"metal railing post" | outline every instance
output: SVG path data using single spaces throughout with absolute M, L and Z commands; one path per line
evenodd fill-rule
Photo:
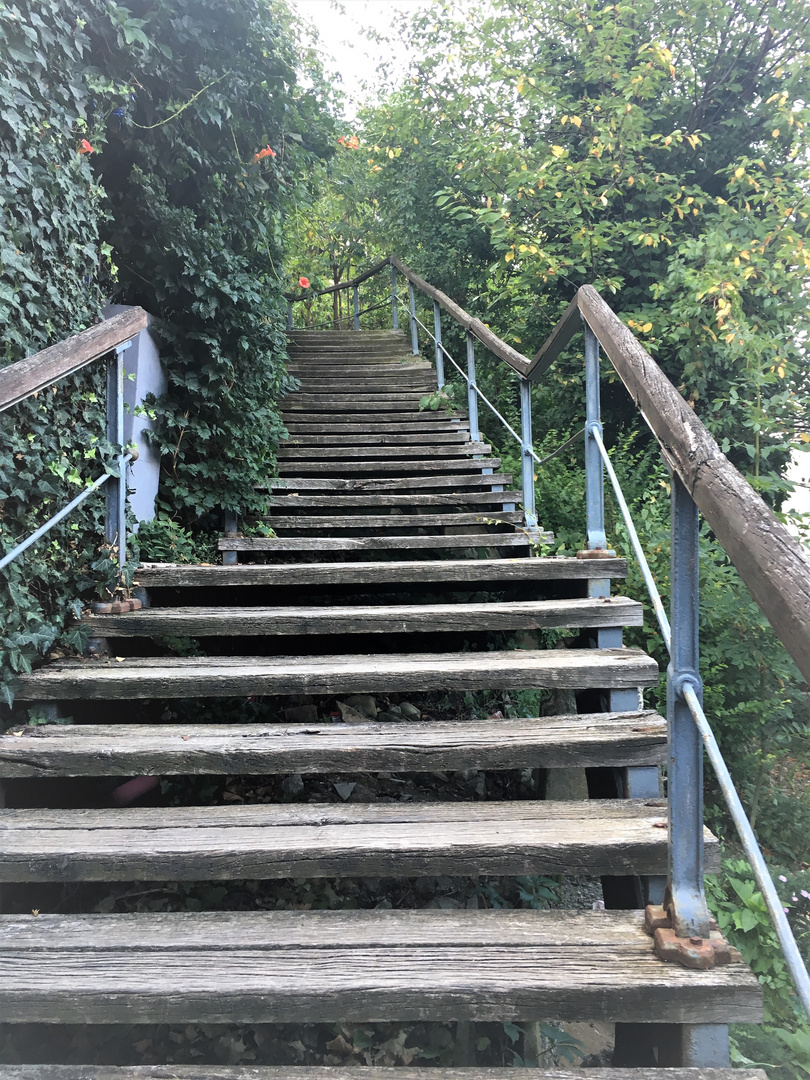
M 587 324 L 584 328 L 585 336 L 586 402 L 585 449 L 585 474 L 587 542 L 590 550 L 607 548 L 604 513 L 604 495 L 602 458 L 593 434 L 594 427 L 602 437 L 600 394 L 599 345 L 596 336 Z
M 416 303 L 415 290 L 413 285 L 409 280 L 409 300 L 410 322 L 412 351 L 413 355 L 419 355 L 418 334 L 418 326 L 416 320 Z
M 437 301 L 434 301 L 434 326 L 435 348 L 435 357 L 438 389 L 442 389 L 445 384 L 444 367 L 444 356 L 442 348 L 441 309 Z
M 391 288 L 392 310 L 392 325 L 395 330 L 399 328 L 398 306 L 397 287 L 397 272 L 396 267 L 391 266 Z
M 291 301 L 288 301 L 287 306 L 287 330 L 290 331 L 293 329 L 293 305 Z
M 353 300 L 354 318 L 353 327 L 356 332 L 360 329 L 360 316 L 359 293 L 359 286 L 353 286 Z
M 519 376 L 520 390 L 521 420 L 521 458 L 523 502 L 526 527 L 532 529 L 537 527 L 535 500 L 533 446 L 532 435 L 531 396 L 531 382 Z
M 119 472 L 118 479 L 106 486 L 105 540 L 112 546 L 118 545 L 118 566 L 123 569 L 126 562 L 126 523 L 127 459 L 124 453 L 124 373 L 123 354 L 130 342 L 120 346 L 106 359 L 106 439 L 120 448 L 117 464 Z
M 475 345 L 474 335 L 468 329 L 466 333 L 468 400 L 468 410 L 470 429 L 470 440 L 477 443 L 480 439 L 478 408 L 478 400 L 476 390 Z
M 667 672 L 669 850 L 668 888 L 673 929 L 678 937 L 709 937 L 709 916 L 704 894 L 703 789 L 703 744 L 684 695 L 686 687 L 692 688 L 702 703 L 702 685 L 699 677 L 698 626 L 699 611 L 698 596 L 698 510 L 687 489 L 673 471 L 671 475 L 671 659 Z

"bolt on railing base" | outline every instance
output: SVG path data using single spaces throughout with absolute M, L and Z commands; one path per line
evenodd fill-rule
M 716 921 L 711 918 L 709 938 L 694 936 L 681 938 L 676 936 L 668 910 L 662 905 L 648 905 L 645 910 L 645 931 L 654 938 L 654 953 L 661 961 L 677 963 L 684 967 L 697 970 L 708 970 L 731 963 L 739 955 L 720 933 Z

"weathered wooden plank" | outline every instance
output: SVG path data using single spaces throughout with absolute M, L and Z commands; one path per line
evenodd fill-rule
M 0 1004 L 5 1022 L 156 1023 L 366 1022 L 377 1020 L 535 1020 L 539 1015 L 550 1021 L 599 1020 L 630 1022 L 706 1023 L 757 1022 L 762 1018 L 761 993 L 753 976 L 740 960 L 711 971 L 692 971 L 656 960 L 639 912 L 418 911 L 172 913 L 164 915 L 0 916 Z
M 409 550 L 440 550 L 456 548 L 492 548 L 527 547 L 530 541 L 525 533 L 502 533 L 494 532 L 410 536 L 385 534 L 377 536 L 343 537 L 331 536 L 299 537 L 222 538 L 218 543 L 219 551 L 270 552 L 317 551 Z
M 419 402 L 423 394 L 400 394 L 358 395 L 347 394 L 340 397 L 329 395 L 291 395 L 283 399 L 283 415 L 290 416 L 300 414 L 335 414 L 339 416 L 348 416 L 366 413 L 391 413 L 398 414 L 405 411 L 411 411 L 418 415 L 422 415 L 419 409 Z M 465 415 L 459 412 L 451 415 L 460 416 Z
M 15 729 L 0 738 L 0 778 L 29 777 L 124 775 L 252 774 L 389 771 L 414 772 L 448 770 L 643 766 L 663 764 L 666 747 L 666 721 L 651 711 L 502 720 L 393 723 L 190 725 L 43 725 Z
M 89 810 L 0 810 L 0 881 L 222 880 L 295 877 L 398 876 L 558 874 L 620 875 L 666 873 L 667 861 L 667 810 L 665 801 L 613 800 L 583 802 L 510 801 L 505 803 L 285 804 Z M 703 831 L 707 870 L 720 870 L 719 845 L 707 830 Z
M 276 1066 L 179 1065 L 161 1066 L 0 1065 L 0 1080 L 514 1080 L 511 1069 L 505 1068 L 388 1067 Z M 586 1069 L 528 1068 L 521 1071 L 521 1080 L 673 1080 L 673 1070 L 668 1068 L 616 1069 L 590 1068 Z M 767 1080 L 766 1072 L 758 1069 L 717 1069 L 679 1068 L 676 1080 Z
M 333 504 L 335 511 L 332 515 L 322 516 L 279 515 L 265 517 L 266 523 L 274 529 L 317 530 L 366 529 L 390 528 L 404 531 L 422 527 L 478 525 L 482 527 L 494 524 L 522 525 L 524 518 L 523 511 L 453 512 L 434 514 L 424 513 L 363 515 L 353 514 L 341 514 L 340 496 L 336 496 Z
M 471 332 L 488 349 L 521 375 L 525 375 L 530 363 L 529 359 L 503 341 L 478 319 L 472 317 L 451 299 L 408 268 L 393 255 L 390 262 L 411 282 L 421 291 L 440 305 L 463 327 Z
M 389 461 L 382 459 L 371 461 L 350 461 L 336 460 L 324 462 L 295 461 L 284 464 L 284 473 L 288 476 L 326 475 L 337 473 L 366 473 L 400 475 L 415 475 L 434 472 L 445 473 L 470 471 L 475 472 L 486 468 L 494 470 L 500 468 L 502 463 L 498 457 L 483 457 L 475 459 L 463 457 L 452 457 L 444 458 L 434 457 L 425 459 L 407 459 L 399 461 Z
M 360 492 L 373 493 L 387 493 L 423 490 L 446 490 L 458 494 L 469 488 L 491 488 L 496 485 L 506 487 L 511 485 L 513 478 L 511 474 L 502 473 L 484 474 L 471 473 L 444 475 L 377 478 L 292 477 L 276 478 L 268 483 L 268 488 L 275 492 L 295 490 L 306 491 L 326 490 L 350 493 Z M 257 485 L 257 490 L 262 490 L 261 485 Z
M 610 598 L 500 602 L 370 606 L 364 605 L 313 607 L 229 607 L 155 607 L 119 615 L 86 615 L 83 621 L 96 637 L 124 637 L 144 635 L 219 636 L 379 633 L 458 632 L 491 632 L 521 629 L 588 628 L 643 625 L 643 608 L 637 601 L 618 596 Z
M 751 593 L 804 676 L 810 681 L 810 563 L 804 550 L 723 453 L 710 433 L 628 328 L 615 315 L 591 286 L 582 286 L 577 295 L 579 307 L 636 404 L 640 408 L 674 468 L 747 585 Z
M 369 461 L 390 458 L 408 459 L 425 457 L 426 450 L 423 445 L 372 445 L 358 446 L 347 445 L 341 446 L 337 450 L 342 461 L 346 463 L 357 460 Z M 336 447 L 303 447 L 290 444 L 282 444 L 277 455 L 279 461 L 288 462 L 303 460 L 333 459 L 336 455 Z M 466 442 L 458 445 L 437 445 L 430 448 L 431 457 L 436 459 L 453 457 L 478 455 L 484 457 L 492 453 L 492 447 L 485 443 Z
M 467 445 L 470 441 L 468 430 L 454 430 L 446 432 L 427 432 L 419 434 L 378 432 L 363 434 L 294 434 L 281 446 L 325 446 L 334 447 L 383 445 L 395 447 L 414 446 L 430 446 L 432 454 L 434 445 L 450 447 L 454 445 Z
M 353 495 L 337 494 L 330 496 L 323 496 L 303 494 L 281 495 L 272 495 L 270 499 L 271 509 L 281 508 L 285 509 L 310 508 L 341 510 L 348 507 L 382 507 L 481 506 L 496 507 L 506 504 L 518 504 L 522 499 L 522 492 L 506 490 L 498 492 L 466 492 L 457 495 L 453 493 L 408 495 L 384 494 Z
M 627 562 L 622 558 L 595 561 L 570 558 L 521 558 L 499 559 L 475 559 L 336 563 L 212 565 L 194 565 L 145 563 L 136 572 L 136 584 L 151 588 L 184 587 L 361 584 L 384 584 L 436 582 L 505 584 L 518 581 L 543 581 L 588 580 L 594 578 L 626 578 Z
M 482 651 L 461 654 L 347 655 L 310 657 L 218 657 L 130 658 L 95 661 L 82 659 L 58 660 L 19 678 L 18 700 L 207 697 L 266 695 L 361 693 L 392 693 L 422 690 L 444 690 L 570 688 L 622 689 L 656 685 L 659 671 L 654 661 L 636 648 L 619 649 Z
M 423 412 L 400 414 L 396 417 L 390 417 L 383 421 L 378 421 L 367 416 L 348 421 L 325 421 L 322 415 L 311 417 L 301 416 L 288 418 L 285 425 L 290 435 L 300 434 L 353 434 L 357 433 L 364 434 L 432 434 L 469 432 L 469 421 L 448 418 L 446 414 Z
M 133 307 L 20 361 L 0 368 L 0 412 L 78 370 L 136 336 L 147 324 L 148 314 L 140 307 Z
M 386 393 L 406 393 L 418 395 L 420 399 L 435 390 L 435 381 L 420 377 L 405 377 L 389 378 L 369 377 L 350 379 L 340 379 L 299 375 L 299 388 L 293 393 L 311 396 Z

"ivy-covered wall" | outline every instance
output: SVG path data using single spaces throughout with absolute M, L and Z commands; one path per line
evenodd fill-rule
M 312 163 L 331 152 L 334 140 L 320 73 L 301 43 L 284 0 L 169 0 L 159 5 L 137 0 L 128 7 L 99 0 L 30 0 L 13 4 L 0 2 L 0 322 L 3 326 L 2 363 L 13 362 L 93 323 L 105 301 L 142 305 L 154 315 L 170 387 L 154 405 L 163 467 L 160 513 L 182 525 L 205 530 L 219 527 L 224 506 L 258 507 L 254 485 L 271 471 L 281 426 L 276 402 L 285 382 L 282 219 L 293 200 L 305 198 Z M 100 473 L 111 455 L 102 442 L 104 401 L 99 364 L 0 415 L 0 550 L 8 550 Z M 0 575 L 0 697 L 11 702 L 15 671 L 24 670 L 58 640 L 73 614 L 76 599 L 110 564 L 100 541 L 103 499 L 99 496 Z M 78 644 L 74 630 L 60 644 Z M 304 67 L 307 90 L 297 81 Z

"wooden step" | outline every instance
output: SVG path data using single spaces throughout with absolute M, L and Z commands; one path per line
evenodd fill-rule
M 171 1065 L 158 1066 L 36 1065 L 0 1065 L 0 1080 L 514 1080 L 510 1068 L 442 1067 L 303 1066 Z M 676 1075 L 671 1068 L 614 1069 L 610 1068 L 567 1069 L 553 1068 L 521 1068 L 521 1080 L 768 1080 L 766 1072 L 758 1069 L 679 1068 Z
M 499 507 L 506 504 L 519 504 L 522 500 L 522 492 L 510 490 L 495 492 L 474 492 L 412 495 L 398 494 L 336 495 L 324 496 L 303 494 L 283 495 L 273 494 L 270 499 L 271 510 L 304 508 L 333 509 L 338 512 L 349 507 L 411 507 L 418 508 L 434 506 L 458 507 L 463 506 L 476 506 Z
M 384 877 L 564 874 L 599 876 L 667 873 L 667 808 L 665 800 L 614 799 L 584 802 L 538 801 L 427 803 L 256 804 L 73 810 L 0 809 L 0 882 L 45 881 L 176 881 L 367 876 Z M 705 862 L 708 873 L 720 870 L 719 843 L 704 829 Z
M 459 473 L 468 472 L 480 474 L 483 469 L 495 470 L 501 467 L 501 459 L 493 457 L 482 457 L 474 459 L 461 456 L 459 457 L 443 457 L 419 458 L 389 461 L 384 459 L 369 461 L 352 461 L 335 458 L 330 461 L 320 462 L 296 461 L 283 464 L 283 472 L 287 475 L 305 476 L 310 475 L 350 474 L 417 475 L 428 473 Z
M 259 775 L 283 773 L 418 772 L 442 770 L 649 766 L 664 763 L 667 737 L 665 720 L 652 711 L 604 713 L 525 719 L 488 719 L 481 721 L 373 722 L 361 723 L 158 725 L 42 725 L 18 728 L 0 737 L 0 778 L 19 777 L 169 775 Z
M 430 447 L 429 453 L 433 453 L 433 446 L 448 447 L 469 445 L 470 439 L 468 431 L 455 429 L 447 432 L 414 434 L 381 432 L 361 434 L 327 434 L 295 434 L 282 444 L 282 448 L 290 446 L 314 447 L 319 446 L 337 447 L 360 446 L 385 446 L 398 447 L 415 446 Z
M 388 410 L 375 408 L 367 411 L 357 410 L 351 412 L 295 411 L 285 411 L 284 422 L 289 431 L 302 430 L 301 425 L 320 425 L 323 431 L 341 430 L 340 425 L 349 432 L 353 430 L 360 432 L 387 431 L 387 432 L 429 430 L 458 430 L 462 427 L 469 429 L 469 423 L 465 413 L 458 412 L 450 413 L 443 410 Z M 386 412 L 386 419 L 380 419 L 375 414 Z
M 383 478 L 369 477 L 346 478 L 321 476 L 290 476 L 273 479 L 267 486 L 271 491 L 288 491 L 293 490 L 308 491 L 325 490 L 349 493 L 362 492 L 390 493 L 423 490 L 446 490 L 457 494 L 469 488 L 493 488 L 497 486 L 507 487 L 512 484 L 513 478 L 511 474 L 501 473 L 484 474 L 470 473 L 466 474 L 442 474 L 401 477 L 392 476 Z M 264 490 L 258 484 L 256 490 Z
M 458 654 L 348 655 L 309 657 L 180 657 L 162 658 L 68 659 L 54 661 L 18 679 L 18 700 L 129 699 L 258 695 L 381 693 L 444 690 L 571 688 L 624 689 L 657 685 L 658 671 L 656 663 L 639 649 L 607 649 L 483 651 Z
M 144 563 L 136 571 L 136 584 L 149 588 L 306 585 L 359 585 L 413 583 L 440 583 L 505 585 L 513 582 L 585 581 L 595 578 L 623 579 L 628 575 L 626 559 L 586 560 L 553 557 L 547 558 L 475 559 L 338 563 L 201 565 Z
M 140 915 L 0 916 L 0 1006 L 5 1023 L 272 1023 L 397 1021 L 512 1020 L 650 1022 L 716 1024 L 762 1021 L 762 995 L 755 978 L 737 955 L 732 965 L 697 972 L 659 961 L 643 928 L 643 912 L 488 911 L 391 910 L 361 911 L 154 913 Z
M 424 458 L 426 453 L 425 447 L 416 445 L 377 445 L 353 446 L 305 447 L 286 442 L 279 449 L 277 457 L 280 462 L 294 461 L 310 459 L 314 460 L 333 459 L 339 455 L 341 461 L 346 463 L 357 460 L 397 459 Z M 430 447 L 431 459 L 441 459 L 474 455 L 485 457 L 492 453 L 492 447 L 484 442 L 466 442 L 449 446 L 435 445 Z
M 618 627 L 643 625 L 643 608 L 637 601 L 618 596 L 610 598 L 502 602 L 365 606 L 361 605 L 317 607 L 165 607 L 149 608 L 121 615 L 87 615 L 83 620 L 94 636 L 110 637 L 153 636 L 223 636 L 380 633 L 456 632 L 492 632 L 525 629 Z
M 486 532 L 474 534 L 406 535 L 348 536 L 228 538 L 222 538 L 218 543 L 219 551 L 283 553 L 288 552 L 330 552 L 384 550 L 428 550 L 518 548 L 529 546 L 529 539 L 525 533 Z
M 343 420 L 325 421 L 322 415 L 311 417 L 287 417 L 285 425 L 290 435 L 294 437 L 300 434 L 326 434 L 332 436 L 344 434 L 357 434 L 366 435 L 381 434 L 386 435 L 399 434 L 420 435 L 469 433 L 469 422 L 458 419 L 450 419 L 443 413 L 404 413 L 405 421 L 376 421 L 371 417 L 362 417 L 350 422 Z
M 354 393 L 338 394 L 304 394 L 299 392 L 282 399 L 282 416 L 300 412 L 305 413 L 344 414 L 388 412 L 395 413 L 412 410 L 419 413 L 419 402 L 424 395 L 417 392 L 397 392 L 373 394 Z
M 336 513 L 329 516 L 319 516 L 282 515 L 265 517 L 265 522 L 274 529 L 293 530 L 305 530 L 318 529 L 322 531 L 349 529 L 366 529 L 391 528 L 404 531 L 416 528 L 500 524 L 523 525 L 524 515 L 522 511 L 450 512 L 435 514 L 405 513 L 368 515 L 340 514 L 340 497 L 336 497 L 334 503 Z

